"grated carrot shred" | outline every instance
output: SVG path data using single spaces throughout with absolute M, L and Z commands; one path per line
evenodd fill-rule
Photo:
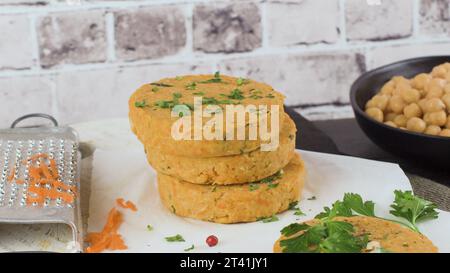
M 129 209 L 135 212 L 137 211 L 137 207 L 136 206 L 133 202 L 129 201 L 125 201 L 123 198 L 119 198 L 115 200 L 118 206 L 125 209 Z
M 128 249 L 124 242 L 122 236 L 118 234 L 118 230 L 123 221 L 123 217 L 122 213 L 115 208 L 112 208 L 109 213 L 107 220 L 103 229 L 101 232 L 93 232 L 88 234 L 85 241 L 91 244 L 86 249 L 86 253 L 97 253 L 101 252 L 105 250 L 121 250 Z
M 15 174 L 15 168 L 14 166 L 11 170 L 10 174 L 7 179 L 8 183 L 9 182 L 13 181 Z
M 64 202 L 69 204 L 74 202 L 75 199 L 76 187 L 67 185 L 58 180 L 59 176 L 56 161 L 47 154 L 39 153 L 30 157 L 25 161 L 30 163 L 28 170 L 30 182 L 30 186 L 28 189 L 27 204 L 31 204 L 35 203 L 40 205 L 44 203 L 46 199 L 55 200 L 59 198 Z M 41 161 L 41 159 L 47 159 L 49 165 Z

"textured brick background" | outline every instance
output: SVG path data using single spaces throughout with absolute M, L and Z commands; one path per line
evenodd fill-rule
M 103 118 L 122 117 L 127 116 L 127 101 L 130 94 L 140 85 L 163 77 L 192 73 L 212 73 L 217 70 L 229 74 L 248 77 L 267 82 L 286 95 L 286 104 L 294 107 L 311 119 L 347 117 L 352 115 L 348 97 L 349 87 L 358 75 L 367 70 L 402 59 L 428 55 L 450 54 L 450 0 L 234 0 L 230 1 L 177 0 L 0 0 L 0 102 L 0 128 L 5 127 L 17 116 L 31 112 L 43 112 L 52 114 L 65 124 Z

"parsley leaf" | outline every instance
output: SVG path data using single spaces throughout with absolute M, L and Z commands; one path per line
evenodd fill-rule
M 184 238 L 179 234 L 176 234 L 178 235 L 167 237 L 165 237 L 165 240 L 168 242 L 185 242 Z
M 236 82 L 238 86 L 243 86 L 241 85 L 245 84 L 249 83 L 249 80 L 242 78 L 238 78 L 236 81 Z
M 262 221 L 262 223 L 266 223 L 275 222 L 279 220 L 279 218 L 275 215 L 273 215 L 269 217 L 263 217 L 258 219 L 258 221 Z
M 297 233 L 304 230 L 306 230 L 311 227 L 310 226 L 306 224 L 302 223 L 301 224 L 295 223 L 293 223 L 285 227 L 281 230 L 281 234 L 287 237 L 288 237 Z
M 331 219 L 337 216 L 341 216 L 348 217 L 353 216 L 351 209 L 346 206 L 344 202 L 338 200 L 334 204 L 333 202 L 332 208 L 326 207 L 324 207 L 324 211 L 318 214 L 315 218 L 318 219 Z
M 196 247 L 192 244 L 189 248 L 184 249 L 185 252 L 187 252 L 192 250 Z
M 288 209 L 291 210 L 296 209 L 298 204 L 298 201 L 294 201 L 290 203 Z
M 258 189 L 259 187 L 259 185 L 255 183 L 251 183 L 250 185 L 249 183 L 249 189 L 250 191 L 254 191 Z
M 147 226 L 147 230 L 150 231 L 154 230 L 153 229 L 153 228 L 149 223 Z
M 299 216 L 307 215 L 296 205 L 298 205 L 298 201 L 295 201 L 290 203 L 288 209 L 290 210 L 294 210 L 294 215 Z
M 230 99 L 241 100 L 245 98 L 243 95 L 243 92 L 239 89 L 235 88 L 237 89 L 232 90 L 229 95 L 225 95 L 226 97 Z
M 291 233 L 297 230 L 297 231 L 306 230 L 298 236 L 280 241 L 280 245 L 283 249 L 283 252 L 298 253 L 359 253 L 367 246 L 367 236 L 355 236 L 351 233 L 354 231 L 352 225 L 348 223 L 337 221 L 326 221 L 318 224 L 314 226 L 310 226 L 299 224 L 301 226 L 288 226 L 289 228 L 284 232 L 292 235 L 296 233 Z
M 363 202 L 362 198 L 359 194 L 351 193 L 345 193 L 343 201 L 345 205 L 346 206 L 351 209 L 357 213 L 361 215 L 372 217 L 375 217 L 374 206 L 374 202 L 370 201 Z
M 136 101 L 135 103 L 135 107 L 139 108 L 143 108 L 147 106 L 147 105 L 145 100 L 141 101 Z
M 434 219 L 438 218 L 438 213 L 436 210 L 437 206 L 433 203 L 429 201 L 423 199 L 417 196 L 413 195 L 411 191 L 404 191 L 397 190 L 393 193 L 395 194 L 395 198 L 394 202 L 391 206 L 392 210 L 389 212 L 395 216 L 406 219 L 411 225 L 412 229 L 418 232 L 420 232 L 417 226 L 417 223 L 428 219 Z
M 222 82 L 222 79 L 220 77 L 220 72 L 217 71 L 216 73 L 215 71 L 214 78 L 204 81 L 200 82 L 201 83 L 218 83 Z
M 189 90 L 195 90 L 196 88 L 196 82 L 192 82 L 191 84 L 185 86 L 186 89 Z

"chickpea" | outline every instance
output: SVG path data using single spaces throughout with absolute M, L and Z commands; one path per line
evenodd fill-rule
M 392 112 L 397 113 L 397 114 L 402 113 L 403 109 L 406 105 L 402 98 L 399 96 L 394 96 L 396 95 L 392 96 L 389 102 L 388 107 Z
M 394 120 L 397 115 L 398 114 L 392 113 L 387 113 L 385 116 L 384 120 L 387 121 L 394 121 Z
M 445 109 L 446 106 L 442 100 L 438 98 L 432 98 L 427 100 L 426 100 L 423 105 L 423 110 L 425 113 L 436 112 L 440 111 Z
M 435 136 L 440 134 L 441 130 L 442 129 L 438 126 L 434 125 L 429 125 L 426 129 L 424 133 L 427 134 L 431 135 L 435 135 Z
M 447 122 L 446 123 L 445 128 L 450 129 L 450 114 L 447 118 Z
M 445 105 L 448 111 L 449 110 L 450 112 L 450 93 L 445 94 L 444 97 L 443 95 L 441 99 Z
M 426 127 L 426 123 L 421 119 L 416 117 L 413 117 L 407 121 L 407 125 L 406 127 L 407 129 L 412 131 L 421 133 L 425 131 Z
M 380 91 L 381 94 L 388 95 L 392 95 L 393 91 L 395 87 L 395 83 L 392 81 L 390 81 L 383 85 L 383 86 Z
M 443 88 L 445 85 L 447 80 L 438 78 L 433 78 L 433 80 L 432 78 L 424 88 L 426 94 L 427 93 L 432 89 L 437 88 Z
M 431 75 L 436 78 L 445 78 L 447 71 L 446 67 L 443 65 L 438 65 L 432 69 Z
M 390 121 L 387 121 L 383 123 L 385 124 L 392 127 L 397 128 L 398 127 L 394 122 Z
M 383 122 L 384 117 L 383 111 L 378 108 L 374 107 L 372 107 L 367 109 L 366 108 L 366 113 L 371 117 L 374 119 L 379 122 Z
M 441 98 L 444 93 L 444 89 L 440 86 L 439 85 L 435 85 L 436 86 L 431 86 L 426 95 L 426 98 Z
M 408 84 L 403 82 L 399 82 L 401 83 L 396 84 L 396 86 L 393 91 L 392 94 L 394 96 L 403 96 L 401 95 L 407 91 L 407 90 L 411 89 L 411 86 Z
M 372 99 L 367 102 L 366 107 L 366 108 L 370 108 L 374 107 L 378 108 L 383 111 L 385 110 L 388 104 L 390 96 L 386 95 L 375 95 Z
M 439 136 L 450 137 L 450 129 L 444 129 L 440 132 Z
M 420 100 L 419 100 L 418 104 L 422 111 L 423 112 L 425 112 L 425 105 L 428 100 L 424 98 Z
M 431 79 L 432 78 L 429 74 L 425 73 L 421 73 L 421 74 L 416 75 L 411 81 L 412 86 L 416 89 L 423 90 L 428 83 Z
M 427 124 L 430 125 L 444 126 L 446 124 L 447 120 L 447 116 L 445 111 L 441 110 L 442 111 L 427 113 L 424 115 L 424 119 Z
M 422 111 L 418 104 L 414 103 L 411 103 L 403 109 L 403 112 L 405 116 L 409 119 L 413 117 L 421 117 L 422 115 Z
M 403 89 L 400 94 L 400 95 L 405 102 L 408 103 L 418 102 L 420 100 L 421 96 L 420 92 L 416 89 L 410 88 L 406 88 L 408 89 Z
M 410 81 L 404 77 L 402 76 L 394 76 L 392 79 L 392 80 L 395 84 L 396 86 L 403 85 L 409 86 L 410 85 Z
M 450 72 L 450 62 L 445 62 L 447 63 L 442 64 L 445 68 L 447 71 L 448 72 Z
M 450 92 L 450 84 L 449 82 L 444 88 L 444 92 L 445 94 L 449 94 Z M 450 82 L 450 77 L 449 77 L 448 81 Z M 450 72 L 449 75 L 450 76 Z
M 406 116 L 402 115 L 397 115 L 394 120 L 393 122 L 399 127 L 406 127 L 408 119 L 407 120 Z

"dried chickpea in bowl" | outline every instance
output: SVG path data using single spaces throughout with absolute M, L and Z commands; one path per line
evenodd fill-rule
M 436 136 L 450 137 L 450 63 L 445 63 L 434 67 L 429 73 L 420 73 L 409 79 L 402 76 L 395 76 L 383 85 L 379 92 L 366 103 L 365 110 L 366 114 L 375 120 L 389 126 L 396 128 L 400 128 L 415 132 Z

